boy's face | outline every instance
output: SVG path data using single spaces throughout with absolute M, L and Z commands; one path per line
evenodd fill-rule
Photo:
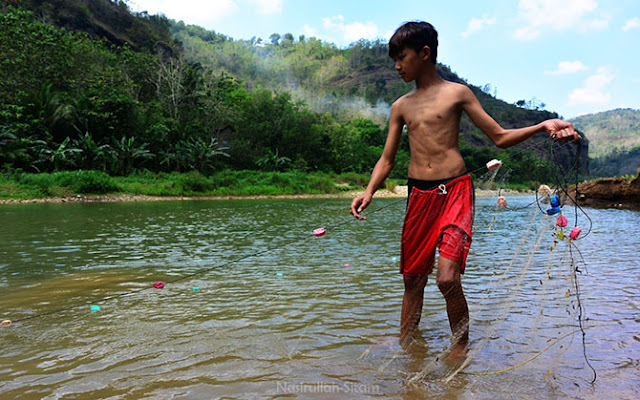
M 419 53 L 413 49 L 405 47 L 394 59 L 395 61 L 395 68 L 404 82 L 411 82 L 417 78 L 425 61 L 422 56 L 423 50 Z

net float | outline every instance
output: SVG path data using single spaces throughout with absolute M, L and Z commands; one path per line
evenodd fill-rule
M 491 161 L 487 162 L 486 166 L 488 170 L 495 170 L 499 168 L 502 164 L 501 160 L 493 159 Z

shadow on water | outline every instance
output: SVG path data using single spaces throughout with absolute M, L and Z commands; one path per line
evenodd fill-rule
M 463 283 L 471 311 L 470 364 L 460 373 L 442 360 L 451 341 L 443 298 L 430 276 L 425 295 L 423 314 L 417 339 L 408 349 L 398 346 L 398 328 L 403 286 L 397 265 L 404 201 L 377 199 L 371 208 L 389 206 L 364 221 L 352 221 L 347 214 L 348 200 L 253 200 L 117 204 L 17 205 L 0 207 L 0 318 L 16 320 L 59 309 L 64 311 L 22 321 L 0 331 L 0 398 L 278 398 L 439 399 L 560 398 L 637 398 L 640 394 L 639 278 L 635 272 L 637 231 L 640 215 L 637 211 L 587 209 L 594 225 L 590 235 L 576 243 L 585 261 L 578 276 L 585 313 L 586 351 L 599 376 L 594 386 L 584 359 L 581 333 L 575 333 L 579 322 L 570 256 L 563 241 L 554 245 L 553 228 L 543 229 L 547 222 L 532 207 L 514 211 L 497 211 L 494 198 L 478 198 L 474 240 Z M 515 207 L 532 202 L 528 196 L 508 200 Z M 310 232 L 321 225 L 327 228 L 327 235 L 316 238 Z M 92 312 L 89 306 L 105 296 L 99 310 Z M 151 287 L 158 280 L 169 282 L 163 290 Z M 519 367 L 496 373 L 534 358 Z

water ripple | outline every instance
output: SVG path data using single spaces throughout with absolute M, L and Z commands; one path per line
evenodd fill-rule
M 404 203 L 381 199 L 371 207 L 392 205 L 364 222 L 353 221 L 347 214 L 348 200 L 172 202 L 163 203 L 35 205 L 6 207 L 0 232 L 0 317 L 16 319 L 79 304 L 76 308 L 20 323 L 9 329 L 0 329 L 0 398 L 247 398 L 306 397 L 301 391 L 322 388 L 315 398 L 508 398 L 516 393 L 523 398 L 597 398 L 604 394 L 618 398 L 640 397 L 637 377 L 640 370 L 640 296 L 635 251 L 640 212 L 586 209 L 595 224 L 590 236 L 576 243 L 585 261 L 578 276 L 585 316 L 587 352 L 598 370 L 598 386 L 589 390 L 590 372 L 584 363 L 580 332 L 569 335 L 532 362 L 509 372 L 488 377 L 459 375 L 446 385 L 440 380 L 452 371 L 438 360 L 449 343 L 449 330 L 444 302 L 431 276 L 426 291 L 419 341 L 404 351 L 396 342 L 402 299 L 402 278 L 396 271 Z M 471 371 L 497 371 L 530 359 L 559 338 L 577 330 L 578 307 L 571 265 L 565 242 L 555 246 L 542 216 L 537 216 L 530 233 L 525 230 L 533 217 L 531 209 L 497 213 L 494 199 L 477 199 L 476 233 L 463 282 L 471 313 Z M 100 312 L 90 312 L 88 301 L 142 288 L 142 292 L 101 303 Z M 157 291 L 149 286 L 155 281 L 177 279 L 196 274 Z M 421 371 L 427 376 L 416 385 L 405 385 L 405 379 Z M 327 226 L 328 235 L 316 239 L 310 232 L 317 226 Z M 530 203 L 530 197 L 509 200 L 516 207 Z M 538 251 L 530 252 L 541 234 Z M 257 258 L 250 255 L 271 249 Z

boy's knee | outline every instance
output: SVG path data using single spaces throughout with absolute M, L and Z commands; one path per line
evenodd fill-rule
M 458 284 L 461 283 L 460 275 L 459 274 L 447 273 L 442 273 L 444 274 L 439 274 L 436 279 L 436 281 L 438 286 L 443 285 L 449 286 L 454 284 Z
M 449 289 L 455 286 L 460 282 L 456 280 L 451 277 L 439 277 L 436 282 L 439 289 L 441 290 L 445 289 Z
M 454 261 L 443 257 L 441 257 L 438 264 L 438 270 L 436 276 L 436 282 L 438 286 L 450 286 L 456 284 L 460 284 L 461 280 L 460 263 Z
M 457 288 L 461 287 L 461 283 L 459 275 L 451 274 L 443 274 L 438 276 L 436 282 L 439 289 L 445 296 L 450 295 L 454 295 L 458 292 Z
M 421 291 L 425 288 L 428 276 L 408 276 L 404 275 L 404 281 L 405 291 L 411 292 L 416 291 Z

